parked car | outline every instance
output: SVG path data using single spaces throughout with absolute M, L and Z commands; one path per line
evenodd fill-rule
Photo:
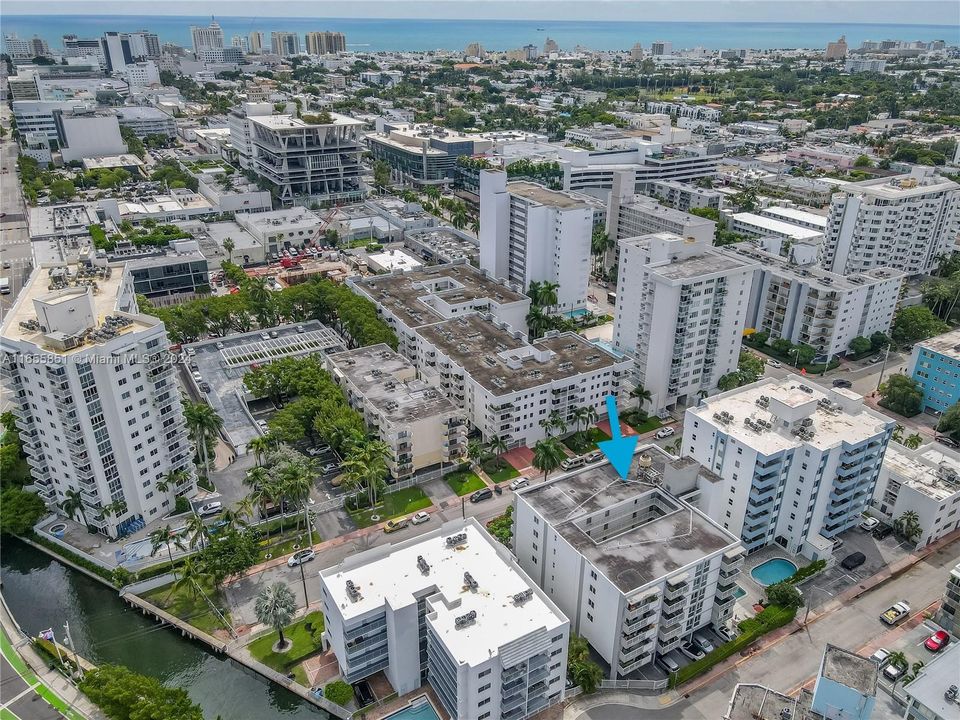
M 680 667 L 675 661 L 670 658 L 665 656 L 657 657 L 656 663 L 663 671 L 671 675 L 679 671 Z
M 777 368 L 781 368 L 783 364 L 779 361 L 771 358 L 767 360 L 767 364 L 772 367 Z
M 193 379 L 197 382 L 201 382 L 202 380 L 202 375 L 198 372 L 200 371 L 193 371 L 192 374 Z
M 883 648 L 879 648 L 871 655 L 869 659 L 875 661 L 881 669 L 887 662 L 891 654 L 890 651 Z
M 260 335 L 260 339 L 265 341 L 270 339 L 270 335 L 266 332 L 261 332 Z
M 679 649 L 683 655 L 693 661 L 699 660 L 703 658 L 705 654 L 699 644 L 692 640 L 681 645 Z
M 577 456 L 579 457 L 569 458 L 561 462 L 561 468 L 564 470 L 571 470 L 576 469 L 581 467 L 585 464 L 585 460 L 583 456 Z
M 300 550 L 289 557 L 287 562 L 288 566 L 292 568 L 313 560 L 316 556 L 314 550 L 310 549 L 303 550 Z
M 493 495 L 493 491 L 489 488 L 484 488 L 474 492 L 470 496 L 470 502 L 475 503 L 491 498 Z
M 211 386 L 206 382 L 201 382 L 199 386 L 202 392 L 207 393 L 211 392 Z
M 512 481 L 510 485 L 510 490 L 516 491 L 517 490 L 528 486 L 529 482 L 528 478 L 521 476 Z
M 329 463 L 321 466 L 321 473 L 325 475 L 332 473 L 338 470 L 341 466 L 337 463 Z
M 837 379 L 832 382 L 833 387 L 840 388 L 852 388 L 852 382 L 848 380 L 844 379 Z
M 225 347 L 224 343 L 218 341 L 216 344 L 216 348 L 219 350 L 223 350 Z
M 411 517 L 411 523 L 414 525 L 418 525 L 429 521 L 430 517 L 429 513 L 423 511 L 419 511 Z
M 698 632 L 693 635 L 693 639 L 701 648 L 706 653 L 711 653 L 715 648 L 714 644 L 703 632 Z
M 909 616 L 911 608 L 906 601 L 901 601 L 893 605 L 881 614 L 880 618 L 886 625 L 894 625 L 905 619 Z
M 714 628 L 714 632 L 725 642 L 730 642 L 737 636 L 725 626 L 719 626 Z
M 400 517 L 387 521 L 383 528 L 385 533 L 390 533 L 395 532 L 405 527 L 409 524 L 409 517 Z
M 870 532 L 880 525 L 880 521 L 876 518 L 870 517 L 864 517 L 859 524 L 859 527 L 863 530 Z
M 926 649 L 932 652 L 938 652 L 944 648 L 949 643 L 950 639 L 949 633 L 944 630 L 939 630 L 932 635 L 923 643 Z
M 843 559 L 840 566 L 847 570 L 852 570 L 858 567 L 864 563 L 866 558 L 863 552 L 854 552 Z
M 314 457 L 318 457 L 323 455 L 331 451 L 330 445 L 320 445 L 322 446 L 312 447 L 307 449 L 306 452 L 308 456 Z
M 888 681 L 895 682 L 901 678 L 906 673 L 906 668 L 889 662 L 883 669 L 883 675 Z
M 585 463 L 592 463 L 601 461 L 604 457 L 603 452 L 599 450 L 596 450 L 591 452 L 584 456 Z
M 195 356 L 196 352 L 195 348 L 189 347 L 185 349 L 185 353 L 190 357 Z
M 205 503 L 198 510 L 198 514 L 201 516 L 209 516 L 214 515 L 222 511 L 223 506 L 221 502 L 217 501 Z
M 675 434 L 675 429 L 671 427 L 667 427 L 659 429 L 655 435 L 656 439 L 663 439 L 671 436 Z
M 950 437 L 945 435 L 937 435 L 935 438 L 936 441 L 941 443 L 951 448 L 960 449 L 960 445 Z
M 884 539 L 893 533 L 893 529 L 892 526 L 882 524 L 873 531 L 873 535 L 876 539 L 880 540 Z
M 269 334 L 271 338 L 277 338 L 279 335 L 278 331 L 274 330 L 271 330 Z
M 297 325 L 296 328 L 296 332 L 299 333 L 305 333 L 305 327 L 302 325 Z
M 870 364 L 875 364 L 883 361 L 883 357 L 879 355 L 876 356 L 872 357 L 868 360 Z
M 269 427 L 266 421 L 262 419 L 257 420 L 257 424 L 260 430 L 266 433 L 269 431 Z

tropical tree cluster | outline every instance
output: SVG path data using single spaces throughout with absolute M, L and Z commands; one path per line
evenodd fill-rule
M 589 646 L 586 640 L 581 636 L 571 633 L 568 646 L 568 674 L 575 684 L 580 687 L 585 694 L 590 694 L 597 690 L 603 678 L 603 670 L 599 665 L 590 659 L 589 652 Z
M 751 352 L 744 350 L 739 354 L 738 369 L 721 377 L 718 382 L 718 388 L 722 391 L 731 390 L 756 381 L 763 375 L 764 367 L 763 360 Z
M 909 345 L 945 332 L 949 329 L 948 325 L 935 314 L 931 309 L 924 305 L 917 305 L 902 308 L 898 311 L 891 327 L 891 338 L 897 345 Z
M 163 320 L 171 338 L 178 342 L 192 342 L 207 336 L 223 336 L 231 332 L 248 332 L 257 327 L 263 328 L 272 327 L 281 322 L 300 322 L 315 319 L 333 327 L 346 337 L 352 348 L 384 342 L 395 349 L 397 345 L 396 335 L 377 315 L 375 305 L 342 285 L 320 278 L 272 292 L 262 279 L 251 279 L 236 264 L 224 263 L 225 276 L 239 288 L 239 292 L 231 295 L 203 298 L 169 308 L 154 307 L 146 298 L 138 296 L 139 310 Z
M 290 507 L 298 509 L 296 524 L 299 530 L 301 519 L 305 523 L 312 546 L 313 542 L 312 527 L 308 512 L 308 501 L 313 482 L 318 473 L 312 460 L 283 444 L 278 444 L 267 450 L 264 456 L 267 462 L 252 469 L 247 475 L 244 482 L 252 490 L 246 499 L 250 506 L 259 510 L 261 515 L 266 515 L 266 506 L 277 506 L 283 511 Z M 281 513 L 281 531 L 283 526 L 283 513 Z
M 922 529 L 918 515 L 913 509 L 905 512 L 893 521 L 894 532 L 900 537 L 911 542 L 915 542 L 919 538 L 922 533 Z
M 923 393 L 916 381 L 911 377 L 901 374 L 894 374 L 879 386 L 880 399 L 879 404 L 895 413 L 907 417 L 911 417 L 918 414 L 922 410 Z
M 106 664 L 86 672 L 79 685 L 80 690 L 111 720 L 204 720 L 201 707 L 193 703 L 184 689 L 166 687 L 157 679 L 136 673 L 123 666 Z
M 956 403 L 943 412 L 936 428 L 937 432 L 941 433 L 949 437 L 955 442 L 960 443 L 960 403 Z
M 944 321 L 949 321 L 953 315 L 960 297 L 960 269 L 945 277 L 936 277 L 924 283 L 921 287 L 923 303 L 930 309 L 937 318 Z

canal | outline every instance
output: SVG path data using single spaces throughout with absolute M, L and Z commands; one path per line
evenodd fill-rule
M 319 720 L 329 716 L 287 690 L 252 674 L 228 658 L 208 652 L 204 646 L 181 637 L 176 630 L 156 624 L 122 602 L 117 592 L 54 560 L 44 553 L 15 539 L 5 537 L 1 559 L 3 594 L 11 611 L 24 631 L 32 636 L 51 626 L 62 639 L 64 622 L 68 621 L 78 652 L 95 664 L 112 663 L 126 666 L 137 672 L 155 677 L 168 685 L 183 688 L 202 709 L 207 720 L 268 720 L 272 718 Z

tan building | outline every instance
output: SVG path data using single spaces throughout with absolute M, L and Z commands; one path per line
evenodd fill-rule
M 825 60 L 841 60 L 845 58 L 848 52 L 848 48 L 844 35 L 839 40 L 835 42 L 828 43 L 825 54 Z
M 416 369 L 410 362 L 384 344 L 377 344 L 327 356 L 328 370 L 344 391 L 352 407 L 363 415 L 367 425 L 377 432 L 379 438 L 391 447 L 393 456 L 389 462 L 389 469 L 394 478 L 405 478 L 423 468 L 458 460 L 466 451 L 466 422 L 464 414 L 436 388 L 417 378 Z
M 323 31 L 319 32 L 308 32 L 305 37 L 307 53 L 311 55 L 322 55 L 333 54 L 346 51 L 345 34 L 338 32 Z

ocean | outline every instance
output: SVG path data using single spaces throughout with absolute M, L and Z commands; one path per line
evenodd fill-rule
M 258 30 L 264 32 L 267 46 L 270 31 L 290 31 L 300 33 L 317 30 L 341 31 L 346 34 L 348 49 L 358 51 L 395 51 L 462 50 L 469 42 L 478 42 L 488 50 L 514 49 L 530 43 L 542 47 L 547 36 L 555 40 L 562 49 L 571 50 L 578 45 L 597 50 L 627 50 L 639 41 L 647 49 L 654 40 L 672 41 L 674 48 L 822 48 L 843 34 L 852 49 L 863 41 L 889 39 L 957 42 L 957 27 L 940 25 L 844 24 L 840 23 L 650 22 L 507 20 L 356 19 L 223 17 L 218 19 L 229 45 L 231 36 Z M 1 31 L 25 37 L 41 36 L 54 48 L 60 48 L 63 33 L 74 33 L 81 37 L 95 37 L 106 31 L 131 31 L 145 29 L 158 33 L 160 39 L 191 48 L 190 25 L 207 25 L 211 18 L 182 16 L 7 15 L 0 18 Z

